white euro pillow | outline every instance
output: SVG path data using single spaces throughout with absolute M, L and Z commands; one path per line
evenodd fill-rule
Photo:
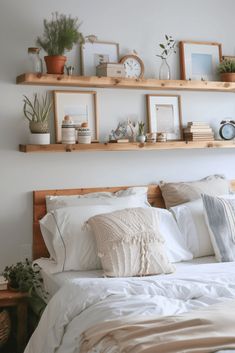
M 176 220 L 182 235 L 185 243 L 190 252 L 192 252 L 194 258 L 206 256 L 214 255 L 214 250 L 211 242 L 209 230 L 206 223 L 204 215 L 204 211 L 202 199 L 200 199 L 193 201 L 189 202 L 170 208 L 170 210 L 173 214 Z

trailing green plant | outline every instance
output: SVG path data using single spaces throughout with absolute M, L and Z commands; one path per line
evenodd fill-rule
M 138 123 L 138 135 L 140 136 L 144 135 L 144 129 L 145 123 L 141 121 L 139 122 Z
M 41 98 L 41 102 L 38 97 L 37 93 L 34 94 L 34 98 L 31 102 L 28 97 L 24 95 L 23 103 L 24 101 L 23 111 L 25 116 L 29 121 L 30 122 L 39 122 L 44 123 L 48 121 L 50 111 L 51 111 L 52 104 L 50 99 L 47 93 L 46 92 L 45 98 L 43 95 Z
M 155 55 L 163 59 L 167 59 L 172 53 L 176 53 L 176 48 L 175 50 L 176 45 L 176 41 L 169 35 L 165 35 L 166 42 L 165 44 L 161 43 L 159 45 L 162 50 L 161 54 Z
M 80 43 L 84 42 L 84 38 L 82 34 L 79 30 L 81 23 L 78 23 L 78 18 L 72 18 L 71 16 L 67 16 L 54 11 L 52 14 L 52 19 L 48 21 L 48 20 L 44 19 L 43 23 L 44 25 L 44 29 L 43 36 L 37 38 L 36 43 L 50 56 L 63 55 L 66 50 L 68 51 L 72 49 L 73 45 L 76 43 Z
M 235 73 L 235 60 L 232 60 L 226 59 L 224 60 L 219 64 L 217 69 L 219 74 L 226 73 Z
M 31 296 L 36 294 L 39 291 L 42 295 L 46 297 L 48 295 L 45 291 L 42 286 L 43 280 L 40 274 L 40 269 L 38 265 L 34 264 L 34 266 L 28 259 L 24 259 L 26 260 L 22 262 L 18 262 L 14 265 L 6 266 L 2 274 L 8 282 L 10 287 L 23 292 L 28 292 Z

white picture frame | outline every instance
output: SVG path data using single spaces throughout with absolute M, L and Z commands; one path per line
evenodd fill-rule
M 53 91 L 54 105 L 55 132 L 56 143 L 61 143 L 61 126 L 65 115 L 70 115 L 76 126 L 80 126 L 82 122 L 87 122 L 92 134 L 92 141 L 98 141 L 99 139 L 98 123 L 97 110 L 97 95 L 95 91 L 67 91 L 57 90 Z
M 153 95 L 149 94 L 151 95 L 146 95 L 147 101 L 148 123 L 150 133 L 161 133 L 163 132 L 167 134 L 167 140 L 182 140 L 182 128 L 181 105 L 181 97 L 178 95 Z
M 196 42 L 182 41 L 179 43 L 180 53 L 181 79 L 186 80 L 214 81 L 219 79 L 217 68 L 222 59 L 222 48 L 221 44 L 217 43 L 205 42 Z
M 81 67 L 82 75 L 87 76 L 96 76 L 96 66 L 100 64 L 105 62 L 118 63 L 119 61 L 119 44 L 112 42 L 106 42 L 96 41 L 94 42 L 86 42 L 81 45 Z

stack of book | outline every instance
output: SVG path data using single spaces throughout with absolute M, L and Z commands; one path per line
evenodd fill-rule
M 187 141 L 213 141 L 214 139 L 214 133 L 212 129 L 208 123 L 204 122 L 200 122 L 192 121 L 193 122 L 188 122 L 187 126 L 184 130 L 184 139 Z

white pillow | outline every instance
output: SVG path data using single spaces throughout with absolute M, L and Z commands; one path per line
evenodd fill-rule
M 47 212 L 60 208 L 64 207 L 77 206 L 108 204 L 108 205 L 112 204 L 112 200 L 116 200 L 118 199 L 132 196 L 133 198 L 135 197 L 138 204 L 136 207 L 141 204 L 143 205 L 139 207 L 151 206 L 148 202 L 147 197 L 148 187 L 132 187 L 125 190 L 121 190 L 117 192 L 100 192 L 90 193 L 82 195 L 77 195 L 55 196 L 46 196 L 46 204 Z M 123 198 L 119 203 L 123 203 L 124 207 L 129 207 L 125 205 L 126 201 Z
M 90 205 L 59 208 L 48 213 L 40 222 L 40 226 L 43 237 L 51 258 L 60 266 L 60 271 L 73 270 L 85 270 L 100 269 L 101 267 L 100 262 L 97 256 L 95 244 L 93 236 L 85 229 L 83 229 L 84 222 L 90 217 L 97 214 L 108 212 L 130 207 L 149 207 L 145 204 L 143 204 L 143 200 L 135 196 L 126 196 L 107 199 L 107 204 L 102 204 L 101 199 L 99 205 Z
M 159 221 L 159 230 L 165 240 L 164 246 L 168 257 L 170 262 L 178 262 L 191 260 L 193 258 L 193 254 L 188 250 L 186 244 L 172 213 L 168 210 L 159 208 L 154 208 L 157 210 Z
M 113 277 L 141 276 L 146 275 L 166 273 L 170 273 L 174 271 L 174 267 L 170 263 L 164 250 L 163 244 L 164 240 L 159 231 L 158 220 L 158 212 L 153 208 L 129 208 L 109 213 L 93 216 L 87 221 L 94 233 L 96 240 L 99 255 L 105 275 Z
M 186 245 L 190 252 L 192 252 L 195 258 L 205 256 L 214 255 L 214 250 L 210 238 L 210 234 L 204 216 L 204 212 L 202 198 L 194 201 L 189 202 L 170 208 L 176 220 Z

